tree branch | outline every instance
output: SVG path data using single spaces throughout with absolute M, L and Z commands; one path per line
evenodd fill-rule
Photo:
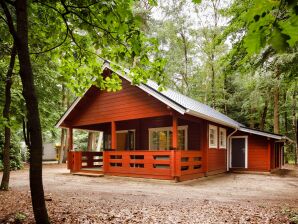
M 32 52 L 29 54 L 42 54 L 53 50 L 63 45 L 66 41 L 68 36 L 69 30 L 67 27 L 65 37 L 60 43 L 53 47 L 39 52 Z
M 3 10 L 6 17 L 7 23 L 9 30 L 15 41 L 16 43 L 17 39 L 17 34 L 14 26 L 12 17 L 6 4 L 4 0 L 0 0 L 0 4 Z

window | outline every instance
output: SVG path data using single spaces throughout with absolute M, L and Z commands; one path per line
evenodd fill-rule
M 160 128 L 149 128 L 149 149 L 152 150 L 168 150 L 172 148 L 172 127 L 162 127 Z M 178 129 L 178 149 L 182 150 L 186 150 L 187 148 L 187 126 L 179 126 Z
M 219 148 L 227 149 L 226 148 L 226 129 L 222 128 L 219 128 Z
M 216 126 L 210 125 L 209 126 L 209 148 L 217 148 L 218 143 L 217 139 L 218 141 L 217 131 L 218 131 Z

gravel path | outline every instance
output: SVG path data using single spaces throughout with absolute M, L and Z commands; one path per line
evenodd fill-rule
M 65 166 L 51 165 L 44 165 L 44 183 L 48 210 L 53 223 L 293 223 L 298 222 L 298 178 L 296 174 L 291 175 L 225 174 L 186 182 L 176 183 L 165 181 L 118 177 L 87 177 L 70 175 Z M 11 190 L 7 192 L 0 192 L 0 223 L 12 223 L 19 219 L 26 223 L 32 223 L 33 221 L 28 182 L 28 168 L 21 171 L 13 171 L 11 177 Z

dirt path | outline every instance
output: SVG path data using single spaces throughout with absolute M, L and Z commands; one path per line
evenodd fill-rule
M 179 183 L 175 183 L 167 181 L 148 180 L 132 178 L 112 177 L 92 177 L 72 176 L 64 166 L 52 165 L 44 165 L 44 181 L 45 191 L 48 199 L 47 204 L 52 223 L 289 223 L 298 219 L 298 177 L 286 175 L 282 176 L 273 175 L 237 174 L 218 175 L 210 178 L 202 178 L 198 180 Z M 12 172 L 11 183 L 12 189 L 8 192 L 0 192 L 0 222 L 14 222 L 16 216 L 28 223 L 33 221 L 28 182 L 28 169 Z

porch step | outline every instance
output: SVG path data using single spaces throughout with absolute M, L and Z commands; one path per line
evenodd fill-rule
M 102 177 L 105 175 L 101 173 L 96 173 L 82 172 L 76 172 L 71 174 L 81 176 L 97 177 Z

